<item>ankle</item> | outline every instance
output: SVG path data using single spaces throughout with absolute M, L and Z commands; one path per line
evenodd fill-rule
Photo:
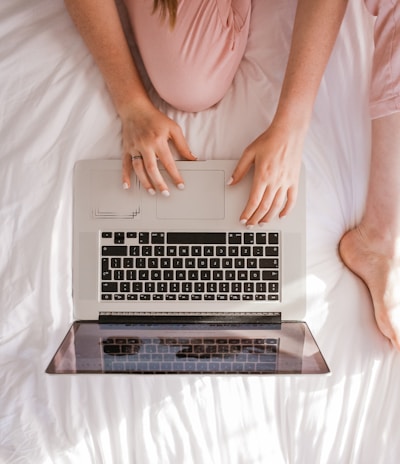
M 356 228 L 362 241 L 371 249 L 378 253 L 390 256 L 400 256 L 400 232 L 398 235 L 393 228 L 388 227 L 383 223 L 381 227 L 363 220 L 362 220 Z

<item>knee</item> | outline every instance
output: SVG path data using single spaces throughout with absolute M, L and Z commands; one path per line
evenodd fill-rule
M 205 76 L 198 73 L 195 75 L 184 71 L 167 76 L 162 79 L 152 79 L 153 84 L 160 97 L 176 109 L 187 112 L 199 112 L 207 109 L 213 106 L 221 100 L 227 92 L 231 83 L 232 79 L 227 79 L 223 77 Z

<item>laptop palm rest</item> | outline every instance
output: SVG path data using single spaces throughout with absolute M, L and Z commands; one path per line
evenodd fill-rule
M 189 219 L 197 220 L 201 219 L 216 220 L 224 219 L 225 213 L 225 175 L 224 171 L 215 171 L 205 170 L 203 171 L 183 170 L 182 173 L 185 183 L 185 188 L 182 192 L 169 182 L 170 197 L 165 197 L 161 195 L 157 195 L 157 218 L 162 219 Z

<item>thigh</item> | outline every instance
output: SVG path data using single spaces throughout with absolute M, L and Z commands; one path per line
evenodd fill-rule
M 250 18 L 251 0 L 180 0 L 178 4 L 177 21 L 172 30 L 167 20 L 163 20 L 158 13 L 152 14 L 153 0 L 125 0 L 130 17 L 135 38 L 147 72 L 154 86 L 162 98 L 177 108 L 189 111 L 198 111 L 211 106 L 223 97 L 233 78 L 244 52 L 247 41 Z
M 385 116 L 395 112 L 400 111 L 400 8 L 398 0 L 366 0 L 366 5 L 369 10 L 376 18 L 374 35 L 375 47 L 373 62 L 371 89 L 371 114 L 373 118 Z

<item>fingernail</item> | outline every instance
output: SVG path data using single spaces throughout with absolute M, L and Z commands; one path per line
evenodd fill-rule
M 164 197 L 168 197 L 170 196 L 170 192 L 168 190 L 165 190 L 161 191 L 161 193 Z
M 152 194 L 152 196 L 156 194 L 155 190 L 153 188 L 149 188 L 147 191 L 151 196 Z
M 183 183 L 179 183 L 178 185 L 177 183 L 177 188 L 180 190 L 184 190 L 185 186 Z
M 191 152 L 190 153 L 197 161 L 198 157 Z
M 233 180 L 233 177 L 229 177 L 231 178 L 227 181 L 226 185 L 228 185 L 228 186 L 232 184 Z
M 254 225 L 250 225 L 250 224 L 246 226 L 248 230 L 249 229 L 253 229 L 254 227 Z
M 240 222 L 240 224 L 245 225 L 247 223 L 247 219 L 241 219 Z
M 129 189 L 129 187 L 128 183 L 124 182 L 122 185 L 122 188 L 125 190 Z

